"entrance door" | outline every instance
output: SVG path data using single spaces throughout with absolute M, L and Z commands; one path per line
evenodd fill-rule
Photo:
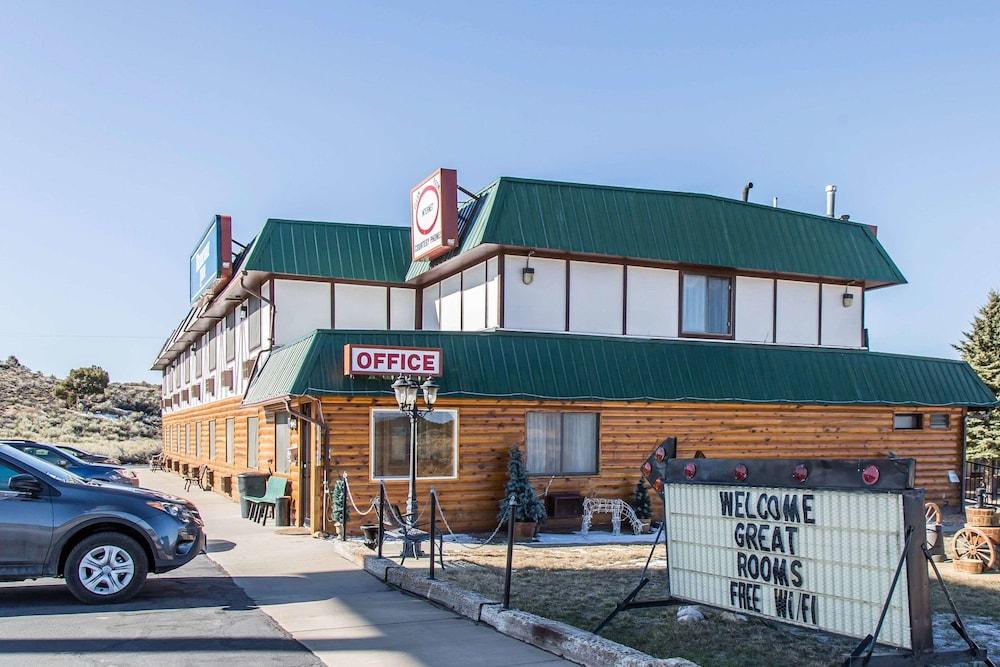
M 311 483 L 311 463 L 312 455 L 311 438 L 312 424 L 304 420 L 300 420 L 299 433 L 299 503 L 301 524 L 307 527 L 311 525 L 311 504 L 312 500 Z M 303 414 L 310 416 L 310 406 L 303 407 Z

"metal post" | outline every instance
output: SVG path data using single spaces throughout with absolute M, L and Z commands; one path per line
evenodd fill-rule
M 433 487 L 430 492 L 430 526 L 429 530 L 430 550 L 429 579 L 435 580 L 435 549 L 436 527 L 437 501 L 436 492 Z
M 384 517 L 386 497 L 384 482 L 380 482 L 379 491 L 379 504 L 378 519 L 379 523 L 378 528 L 378 538 L 377 555 L 380 560 L 383 556 L 384 526 Z
M 349 497 L 350 492 L 348 484 L 346 472 L 344 472 L 342 478 L 345 484 L 344 491 L 345 489 L 344 500 L 344 519 L 341 534 L 341 541 L 347 541 L 347 533 L 349 518 Z
M 408 515 L 407 520 L 408 526 L 411 530 L 415 527 L 417 515 L 416 478 L 417 472 L 417 455 L 416 451 L 418 410 L 415 405 L 407 410 L 410 419 L 409 466 L 409 482 L 407 502 L 407 509 Z
M 514 520 L 515 508 L 517 504 L 515 496 L 511 494 L 508 505 L 508 529 L 507 552 L 505 576 L 504 584 L 503 609 L 508 609 L 510 605 L 510 595 L 512 568 L 512 562 L 514 538 Z

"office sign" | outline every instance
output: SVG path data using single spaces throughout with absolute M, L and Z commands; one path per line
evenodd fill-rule
M 457 171 L 448 169 L 438 169 L 412 190 L 410 194 L 412 259 L 416 260 L 423 259 L 432 259 L 445 253 L 457 246 Z
M 232 255 L 231 216 L 216 215 L 199 240 L 189 259 L 189 294 L 192 305 L 207 293 L 213 291 L 215 287 L 225 283 L 231 275 L 232 267 Z
M 924 537 L 923 491 L 912 487 L 914 461 L 910 459 L 833 460 L 798 461 L 788 460 L 663 459 L 653 456 L 642 467 L 647 479 L 665 495 L 670 596 L 802 627 L 863 639 L 875 630 L 901 555 L 906 553 L 902 572 L 892 596 L 878 642 L 920 652 L 932 646 L 926 564 L 919 547 Z M 915 535 L 907 546 L 907 529 L 912 527 Z
M 442 350 L 434 348 L 416 348 L 356 345 L 349 344 L 344 346 L 344 372 L 345 376 L 358 375 L 374 375 L 393 376 L 406 375 L 426 377 L 438 376 L 442 375 Z

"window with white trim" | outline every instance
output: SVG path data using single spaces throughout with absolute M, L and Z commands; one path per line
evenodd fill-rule
M 458 412 L 454 410 L 435 410 L 417 421 L 417 477 L 422 479 L 457 478 L 457 456 Z M 409 417 L 398 410 L 386 409 L 375 409 L 371 415 L 371 475 L 373 479 L 407 479 L 409 474 L 409 448 L 410 426 Z
M 598 470 L 599 415 L 593 412 L 568 412 L 539 411 L 526 413 L 526 433 L 527 467 L 529 474 L 564 475 L 597 474 Z

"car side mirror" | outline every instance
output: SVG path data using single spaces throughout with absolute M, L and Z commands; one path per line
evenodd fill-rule
M 30 475 L 23 474 L 12 476 L 9 480 L 8 487 L 11 491 L 28 495 L 35 496 L 41 493 L 44 488 L 43 484 L 36 478 Z

